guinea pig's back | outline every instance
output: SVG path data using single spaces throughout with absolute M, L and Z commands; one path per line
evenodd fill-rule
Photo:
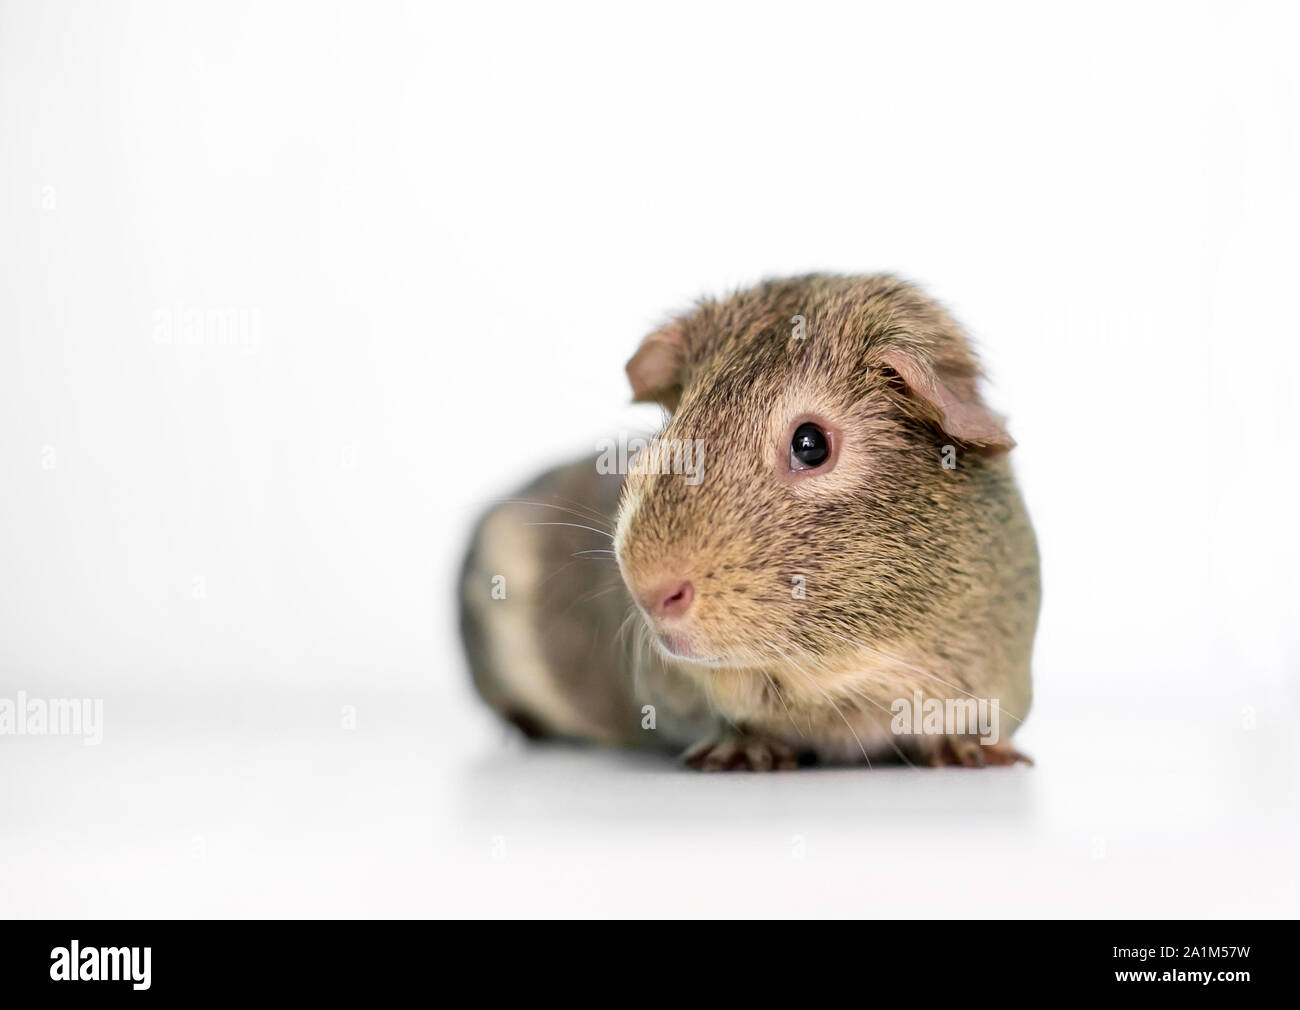
M 627 671 L 628 638 L 619 631 L 632 608 L 612 553 L 612 530 L 622 483 L 621 476 L 598 473 L 594 458 L 550 470 L 509 499 L 491 508 L 477 526 L 462 571 L 460 594 L 462 635 L 477 690 L 495 710 L 531 737 L 560 737 L 615 744 L 633 743 L 639 738 L 640 712 Z

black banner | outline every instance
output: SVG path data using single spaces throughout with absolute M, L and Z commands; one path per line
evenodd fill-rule
M 48 921 L 4 922 L 0 959 L 0 982 L 6 997 L 151 1000 L 179 996 L 295 995 L 397 997 L 444 975 L 462 989 L 465 971 L 484 976 L 485 995 L 498 995 L 513 982 L 540 996 L 539 983 L 562 976 L 578 983 L 626 976 L 628 986 L 665 995 L 679 991 L 685 977 L 722 971 L 730 988 L 791 984 L 797 991 L 830 980 L 843 987 L 855 971 L 869 971 L 861 981 L 871 993 L 898 986 L 919 998 L 947 983 L 968 998 L 974 984 L 1042 990 L 1046 995 L 1163 990 L 1180 999 L 1195 991 L 1237 1000 L 1259 985 L 1282 986 L 1294 978 L 1293 923 L 1254 921 L 1061 921 L 665 922 L 591 928 L 585 923 L 548 924 L 541 935 L 536 923 L 489 924 L 418 921 Z M 544 997 L 564 998 L 567 986 Z

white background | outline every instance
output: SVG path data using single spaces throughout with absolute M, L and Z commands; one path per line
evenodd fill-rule
M 105 740 L 0 736 L 0 914 L 23 915 L 835 914 L 873 916 L 1295 915 L 1300 641 L 1295 283 L 1300 270 L 1300 80 L 1296 14 L 1281 4 L 564 5 L 0 2 L 0 696 L 102 698 Z M 487 501 L 625 426 L 654 424 L 655 411 L 629 408 L 621 366 L 645 331 L 699 295 L 810 269 L 897 272 L 926 284 L 975 334 L 992 377 L 989 400 L 1011 418 L 1016 463 L 1041 539 L 1045 584 L 1033 714 L 1019 739 L 1038 767 L 994 772 L 830 771 L 703 778 L 653 760 L 592 751 L 527 751 L 490 720 L 471 695 L 454 628 L 454 574 L 472 519 Z M 257 321 L 244 345 L 165 343 L 167 322 L 228 313 Z

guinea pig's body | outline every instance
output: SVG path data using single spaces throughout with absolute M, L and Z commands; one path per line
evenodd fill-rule
M 608 552 L 623 477 L 598 474 L 595 457 L 552 470 L 488 513 L 478 527 L 462 576 L 462 628 L 477 689 L 489 704 L 531 738 L 556 737 L 626 746 L 687 746 L 713 726 L 707 704 L 692 682 L 645 643 L 643 632 L 628 620 L 636 609 Z M 641 709 L 654 705 L 653 721 Z
M 687 764 L 707 770 L 788 768 L 807 758 L 831 762 L 1008 763 L 1022 758 L 1008 743 L 1030 704 L 1030 657 L 1040 598 L 1035 538 L 1005 455 L 1014 443 L 977 394 L 978 367 L 960 328 L 935 303 L 894 277 L 811 277 L 769 282 L 721 301 L 708 301 L 648 337 L 627 368 L 637 399 L 657 399 L 673 412 L 659 442 L 638 456 L 627 477 L 599 472 L 595 458 L 555 470 L 489 512 L 478 528 L 462 578 L 462 624 L 477 688 L 492 706 L 528 733 L 622 745 L 685 747 Z M 693 479 L 667 461 L 685 444 L 701 453 Z

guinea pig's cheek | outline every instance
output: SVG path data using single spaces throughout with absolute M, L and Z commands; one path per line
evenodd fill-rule
M 625 482 L 623 496 L 616 517 L 612 547 L 621 572 L 626 580 L 627 574 L 625 559 L 632 551 L 635 539 L 632 529 L 636 515 L 641 505 L 642 489 L 630 478 Z

